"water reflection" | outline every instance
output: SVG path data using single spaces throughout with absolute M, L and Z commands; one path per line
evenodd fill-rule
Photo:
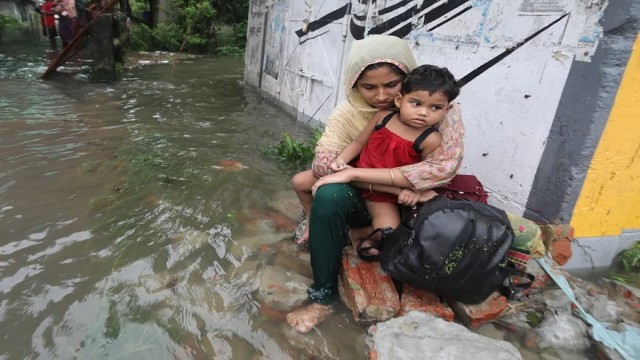
M 259 269 L 272 259 L 255 252 L 255 245 L 247 240 L 262 236 L 281 236 L 273 226 L 251 219 L 265 207 L 273 194 L 287 189 L 292 170 L 284 170 L 278 162 L 263 155 L 261 149 L 278 141 L 283 130 L 304 139 L 310 131 L 242 85 L 242 59 L 201 58 L 125 71 L 122 82 L 110 84 L 89 84 L 81 62 L 67 66 L 49 81 L 37 80 L 46 67 L 46 42 L 24 41 L 4 43 L 0 51 L 0 139 L 0 232 L 0 329 L 0 358 L 105 358 L 168 359 L 209 358 L 232 359 L 270 358 L 274 359 L 305 358 L 305 352 L 289 345 L 282 322 L 265 317 L 255 297 Z M 328 353 L 352 354 L 354 344 L 345 342 Z M 328 327 L 358 327 L 340 315 Z

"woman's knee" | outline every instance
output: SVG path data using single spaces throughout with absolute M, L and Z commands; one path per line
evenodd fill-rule
M 317 216 L 326 216 L 337 212 L 340 213 L 348 213 L 350 206 L 352 208 L 355 197 L 353 192 L 355 191 L 353 188 L 345 184 L 329 184 L 319 187 L 314 196 L 312 208 L 313 208 L 312 214 L 317 211 Z

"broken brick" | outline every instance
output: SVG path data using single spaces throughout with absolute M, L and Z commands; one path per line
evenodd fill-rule
M 460 321 L 467 327 L 476 328 L 485 323 L 497 320 L 508 306 L 507 298 L 498 292 L 495 292 L 482 303 L 474 305 L 470 305 L 455 301 L 449 301 L 449 304 Z
M 429 291 L 417 289 L 407 284 L 403 284 L 401 299 L 401 316 L 412 310 L 419 311 L 435 315 L 447 321 L 453 321 L 455 317 L 455 314 L 448 304 L 442 303 L 438 295 Z
M 342 268 L 341 273 L 344 292 L 352 310 L 354 319 L 358 321 L 367 323 L 387 320 L 397 315 L 400 310 L 400 300 L 394 284 L 391 278 L 382 269 L 378 262 L 369 262 L 361 260 L 354 251 L 352 247 L 346 247 L 342 259 Z
M 557 264 L 561 266 L 566 264 L 572 255 L 571 241 L 565 238 L 556 241 L 552 244 L 551 251 L 551 255 L 553 259 Z

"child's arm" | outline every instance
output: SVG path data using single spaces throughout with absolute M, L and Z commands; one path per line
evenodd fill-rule
M 350 144 L 346 146 L 344 150 L 334 160 L 330 165 L 331 170 L 336 171 L 341 171 L 349 167 L 348 164 L 359 155 L 361 151 L 366 145 L 370 136 L 374 131 L 376 126 L 381 120 L 385 116 L 390 112 L 388 111 L 378 111 L 372 118 L 366 126 Z
M 442 137 L 439 132 L 433 132 L 420 144 L 421 152 L 421 159 L 424 160 L 428 155 L 434 151 L 440 146 L 442 141 Z M 403 188 L 398 195 L 398 204 L 408 206 L 413 206 L 421 200 L 421 193 L 414 190 L 410 188 Z
M 424 160 L 431 153 L 436 150 L 440 146 L 442 141 L 442 137 L 440 133 L 434 130 L 426 139 L 424 139 L 420 146 L 421 150 L 421 159 Z
M 313 195 L 319 187 L 326 184 L 337 183 L 362 182 L 371 184 L 375 184 L 401 188 L 412 188 L 413 184 L 396 168 L 391 169 L 381 168 L 350 168 L 324 177 L 318 180 L 312 187 Z M 442 140 L 441 135 L 437 132 L 433 132 L 422 142 L 421 147 L 422 148 L 421 155 L 423 159 L 429 154 L 439 147 Z
M 351 186 L 352 185 L 360 189 L 364 189 L 365 190 L 369 189 L 369 185 L 371 185 L 373 191 L 378 192 L 382 192 L 391 194 L 396 195 L 400 198 L 400 196 L 403 190 L 407 189 L 414 192 L 418 193 L 418 202 L 426 202 L 438 194 L 431 189 L 424 190 L 419 192 L 412 187 L 404 188 L 393 186 L 374 184 L 372 184 L 365 182 L 354 181 L 356 182 L 351 182 Z M 399 202 L 402 205 L 409 205 L 407 202 L 407 204 Z

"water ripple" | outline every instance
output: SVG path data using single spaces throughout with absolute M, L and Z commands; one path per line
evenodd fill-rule
M 54 245 L 45 250 L 38 253 L 33 254 L 28 257 L 28 261 L 30 262 L 43 257 L 57 253 L 66 247 L 74 243 L 79 242 L 86 241 L 92 237 L 91 231 L 81 231 L 70 235 L 56 240 Z

